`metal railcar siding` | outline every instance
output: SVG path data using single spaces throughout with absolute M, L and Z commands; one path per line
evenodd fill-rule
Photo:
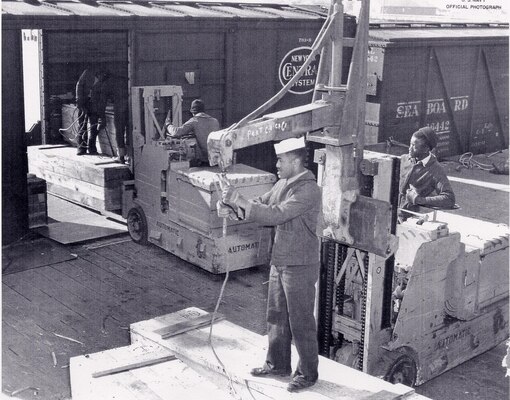
M 464 28 L 444 29 L 423 28 L 421 38 L 418 32 L 411 30 L 371 30 L 372 40 L 369 55 L 369 78 L 372 83 L 368 90 L 366 131 L 369 143 L 382 142 L 390 138 L 408 144 L 413 132 L 422 126 L 429 125 L 438 133 L 439 141 L 436 153 L 441 157 L 463 154 L 468 151 L 475 153 L 488 153 L 508 147 L 508 37 L 504 37 L 506 29 L 482 28 L 476 30 Z

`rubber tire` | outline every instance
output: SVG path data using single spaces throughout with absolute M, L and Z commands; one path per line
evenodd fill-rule
M 147 220 L 144 212 L 142 208 L 137 205 L 129 210 L 127 217 L 127 225 L 129 234 L 132 240 L 136 243 L 144 245 L 148 245 L 148 229 Z
M 415 386 L 417 377 L 417 369 L 415 361 L 408 355 L 404 354 L 397 359 L 392 365 L 388 371 L 386 375 L 385 379 L 391 383 L 401 383 L 408 386 L 413 387 Z

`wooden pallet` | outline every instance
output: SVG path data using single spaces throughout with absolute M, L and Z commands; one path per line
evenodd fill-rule
M 356 400 L 367 399 L 407 399 L 418 400 L 427 398 L 415 393 L 413 389 L 400 384 L 392 384 L 322 357 L 319 366 L 319 381 L 312 387 L 300 393 L 289 393 L 286 389 L 289 378 L 256 378 L 249 374 L 250 368 L 262 365 L 267 347 L 267 338 L 224 320 L 216 321 L 213 326 L 212 345 L 219 359 L 214 355 L 209 339 L 210 325 L 197 324 L 193 321 L 203 321 L 206 311 L 193 307 L 130 325 L 132 346 L 116 350 L 123 353 L 139 349 L 152 353 L 154 358 L 176 355 L 177 360 L 164 362 L 158 365 L 135 369 L 98 378 L 91 378 L 94 372 L 116 367 L 100 362 L 104 359 L 113 357 L 113 351 L 103 352 L 92 355 L 71 358 L 71 382 L 73 399 L 98 398 L 106 399 L 123 398 L 138 398 L 167 400 L 179 398 L 213 398 L 218 392 L 221 399 L 233 398 L 250 400 L 265 399 L 305 399 L 309 400 L 344 399 Z M 145 368 L 165 370 L 166 384 L 174 387 L 177 392 L 158 390 L 163 384 L 158 378 L 161 371 L 146 372 Z M 145 397 L 125 397 L 121 394 L 134 388 L 143 388 Z M 178 327 L 179 334 L 167 338 L 169 326 Z M 198 396 L 196 391 L 209 390 L 211 382 L 216 389 Z M 150 357 L 145 355 L 131 364 L 135 366 Z M 117 356 L 117 366 L 130 363 Z M 184 379 L 176 370 L 184 370 L 188 373 Z M 189 383 L 198 376 L 200 380 L 195 386 Z M 182 326 L 189 323 L 189 329 L 182 331 Z M 295 349 L 293 349 L 293 360 L 297 360 Z M 108 388 L 101 391 L 105 383 Z M 187 370 L 185 365 L 195 371 Z M 166 335 L 160 335 L 163 330 Z
M 114 163 L 112 158 L 104 155 L 94 155 L 76 156 L 76 148 L 67 146 L 41 146 L 28 146 L 28 157 L 29 171 L 37 176 L 46 180 L 48 192 L 99 211 L 113 211 L 120 210 L 122 206 L 122 181 L 130 179 L 131 175 L 128 166 Z

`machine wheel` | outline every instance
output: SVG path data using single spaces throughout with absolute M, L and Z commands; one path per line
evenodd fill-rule
M 148 230 L 147 221 L 144 213 L 141 207 L 135 206 L 129 210 L 127 217 L 127 221 L 128 231 L 133 241 L 140 244 L 144 245 L 148 244 Z
M 417 377 L 417 369 L 415 361 L 411 357 L 407 355 L 402 355 L 393 363 L 388 372 L 385 378 L 388 381 L 394 384 L 399 383 L 412 387 L 415 385 Z

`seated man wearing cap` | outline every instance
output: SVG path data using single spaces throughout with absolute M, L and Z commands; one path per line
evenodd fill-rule
M 437 146 L 437 136 L 431 127 L 424 127 L 413 133 L 410 143 L 409 151 L 409 155 L 403 155 L 401 159 L 400 178 L 399 190 L 400 188 L 399 208 L 412 211 L 417 211 L 419 206 L 432 207 L 437 207 L 445 209 L 453 208 L 455 204 L 455 196 L 450 183 L 443 168 L 431 152 Z M 400 215 L 401 220 L 405 220 L 409 215 L 405 212 Z
M 170 114 L 167 118 L 164 125 L 164 129 L 171 138 L 180 138 L 184 136 L 192 135 L 196 138 L 197 144 L 197 158 L 192 165 L 193 166 L 209 165 L 207 147 L 207 140 L 209 133 L 219 130 L 220 126 L 218 120 L 204 112 L 205 110 L 204 102 L 199 99 L 194 99 L 191 105 L 190 112 L 194 116 L 181 126 L 177 128 L 171 125 Z
M 222 201 L 244 214 L 246 219 L 256 222 L 261 225 L 276 227 L 274 241 L 272 249 L 267 308 L 267 324 L 269 345 L 264 365 L 251 371 L 253 376 L 288 376 L 291 372 L 291 343 L 293 339 L 299 355 L 299 361 L 287 389 L 292 392 L 312 386 L 318 380 L 318 349 L 316 325 L 314 316 L 315 284 L 318 278 L 319 268 L 319 241 L 316 235 L 316 228 L 321 202 L 321 194 L 314 176 L 304 165 L 306 154 L 304 137 L 284 140 L 274 146 L 277 156 L 276 168 L 279 180 L 270 191 L 256 199 L 246 199 L 232 186 L 223 187 Z

